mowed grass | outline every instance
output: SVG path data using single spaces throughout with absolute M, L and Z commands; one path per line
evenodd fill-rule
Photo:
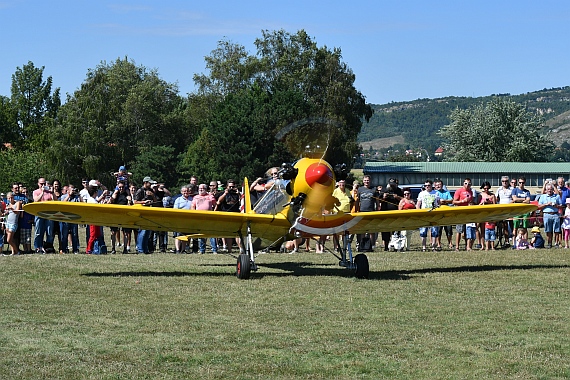
M 570 378 L 570 250 L 552 250 L 477 252 L 370 252 L 370 280 L 357 280 L 331 254 L 263 254 L 258 256 L 259 271 L 246 281 L 235 278 L 235 259 L 226 255 L 31 255 L 0 258 L 0 355 L 0 379 L 78 378 L 109 379 L 252 379 L 377 379 L 381 378 L 422 379 L 448 378 L 457 379 L 555 379 Z

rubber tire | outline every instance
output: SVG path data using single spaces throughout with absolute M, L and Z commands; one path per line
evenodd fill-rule
M 240 254 L 237 259 L 236 272 L 236 274 L 237 278 L 242 279 L 249 279 L 251 274 L 251 264 L 250 260 L 249 255 L 245 254 Z
M 366 255 L 364 254 L 357 254 L 354 258 L 355 271 L 355 275 L 357 278 L 364 279 L 368 279 L 369 277 L 369 263 Z

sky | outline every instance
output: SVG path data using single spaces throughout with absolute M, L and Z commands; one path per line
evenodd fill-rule
M 520 94 L 543 89 L 570 85 L 570 1 L 445 0 L 303 1 L 296 0 L 280 1 L 193 1 L 189 0 L 155 1 L 140 0 L 50 1 L 0 0 L 0 29 L 2 37 L 0 61 L 0 95 L 10 96 L 11 76 L 30 61 L 37 67 L 44 67 L 44 78 L 52 76 L 54 88 L 60 87 L 63 100 L 81 86 L 88 71 L 101 63 L 127 57 L 137 65 L 156 70 L 164 81 L 178 84 L 181 96 L 194 92 L 193 74 L 207 72 L 204 59 L 222 39 L 243 45 L 250 54 L 256 54 L 254 40 L 262 36 L 261 30 L 284 30 L 292 34 L 303 28 L 318 46 L 341 49 L 343 60 L 356 76 L 355 86 L 365 97 L 367 102 L 375 104 L 450 96 L 483 96 L 501 93 Z

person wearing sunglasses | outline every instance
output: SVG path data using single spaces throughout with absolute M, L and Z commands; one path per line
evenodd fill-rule
M 433 209 L 439 207 L 440 203 L 439 198 L 439 193 L 433 189 L 433 182 L 429 179 L 424 182 L 424 190 L 419 193 L 416 205 L 416 209 Z M 431 227 L 422 227 L 419 229 L 420 233 L 422 247 L 422 251 L 426 252 L 426 244 L 428 228 L 431 236 L 431 249 L 436 250 L 437 246 L 438 226 L 433 226 Z
M 471 204 L 473 200 L 473 192 L 471 187 L 472 183 L 470 178 L 465 178 L 464 182 L 462 187 L 456 190 L 453 199 L 452 204 L 456 206 L 467 206 Z M 456 225 L 456 241 L 455 250 L 458 251 L 462 235 L 465 231 L 466 235 L 466 249 L 471 251 L 475 235 L 472 240 L 470 235 L 469 237 L 467 233 L 466 225 Z
M 216 205 L 216 200 L 214 196 L 208 192 L 208 186 L 205 184 L 200 184 L 198 187 L 198 194 L 193 197 L 191 204 L 191 209 L 194 210 L 209 211 L 213 211 Z M 198 245 L 200 254 L 204 254 L 206 250 L 206 238 L 198 238 Z M 216 238 L 210 238 L 210 242 L 213 254 L 217 254 L 217 245 Z
M 45 253 L 44 247 L 44 243 L 47 245 L 53 245 L 54 238 L 53 221 L 36 216 L 35 221 L 34 250 L 35 249 L 37 253 Z M 34 202 L 55 201 L 53 193 L 45 178 L 38 178 L 38 188 L 33 191 L 33 198 Z M 45 235 L 45 241 L 43 240 Z
M 501 185 L 496 193 L 497 203 L 502 204 L 509 204 L 513 202 L 512 195 L 513 189 L 514 188 L 510 186 L 511 184 L 508 176 L 501 176 Z M 515 238 L 513 231 L 513 220 L 505 220 L 502 224 L 504 229 L 503 234 L 504 236 L 508 236 L 508 240 L 510 241 Z
M 513 189 L 511 197 L 514 203 L 530 203 L 531 194 L 529 190 L 525 188 L 526 179 L 524 176 L 520 176 L 517 181 L 518 186 Z M 525 235 L 527 234 L 527 230 L 530 226 L 529 220 L 530 216 L 530 213 L 526 213 L 528 214 L 521 215 L 514 218 L 513 223 L 513 231 L 517 231 L 520 227 L 525 229 Z M 515 240 L 513 237 L 513 247 Z

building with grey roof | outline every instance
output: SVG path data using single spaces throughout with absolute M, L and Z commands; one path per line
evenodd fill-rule
M 550 178 L 555 179 L 560 176 L 569 179 L 570 163 L 553 163 L 493 162 L 489 163 L 485 162 L 367 162 L 363 170 L 364 175 L 370 175 L 372 184 L 386 184 L 391 177 L 399 180 L 400 187 L 406 184 L 415 184 L 422 183 L 427 179 L 441 178 L 446 186 L 461 186 L 465 177 L 471 178 L 473 185 L 478 187 L 483 181 L 489 181 L 493 187 L 500 186 L 501 176 L 506 175 L 511 178 L 523 175 L 526 179 L 526 187 L 542 187 L 544 180 Z

